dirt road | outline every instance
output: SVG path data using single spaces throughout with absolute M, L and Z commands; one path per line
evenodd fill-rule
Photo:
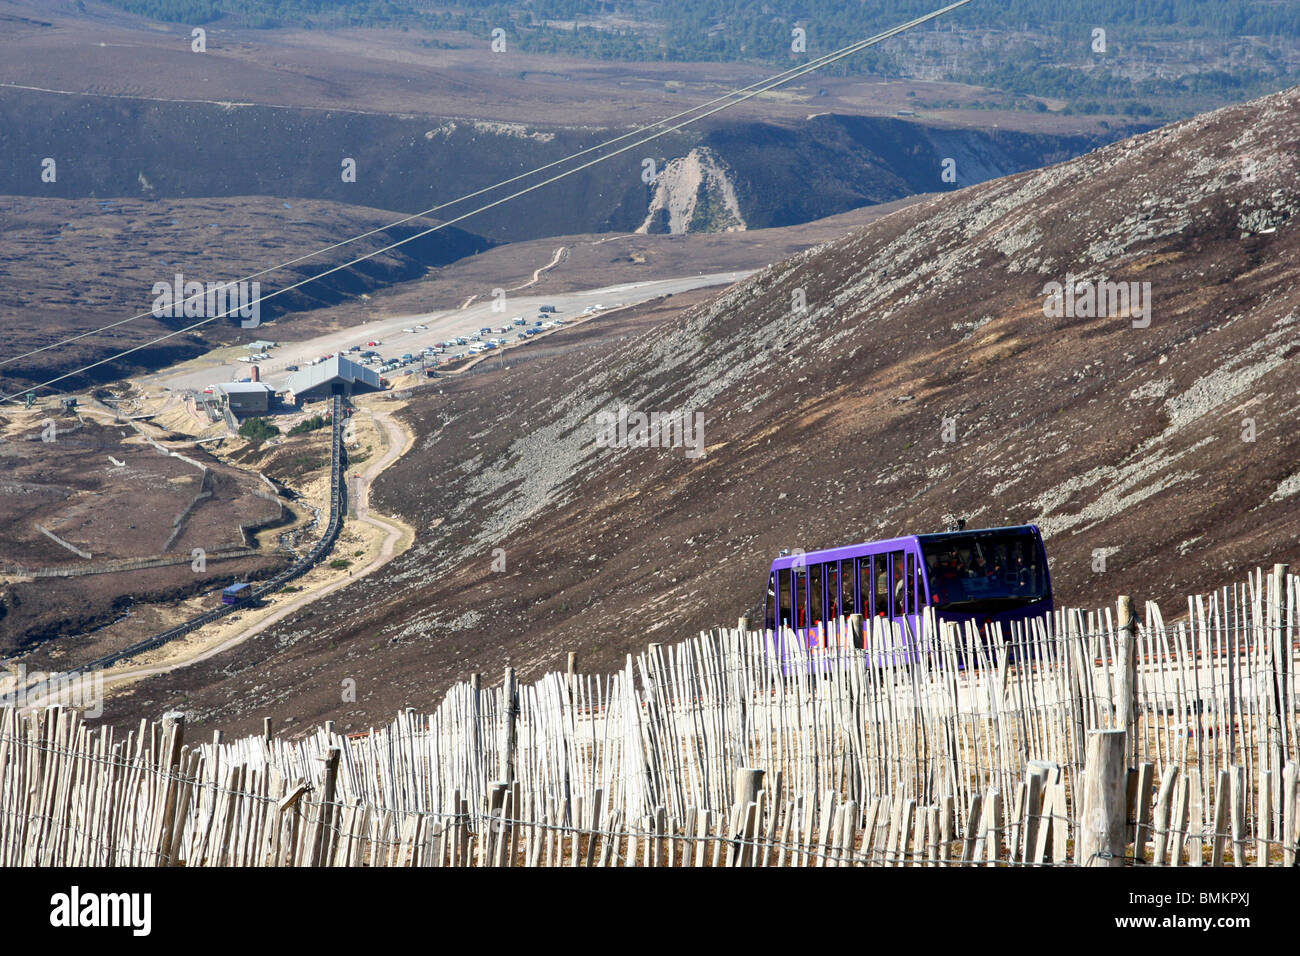
M 371 485 L 381 472 L 407 452 L 414 442 L 414 436 L 406 431 L 387 411 L 375 409 L 359 409 L 357 414 L 369 414 L 386 434 L 388 448 L 383 455 L 358 474 L 355 520 L 368 524 L 385 534 L 377 556 L 368 564 L 352 572 L 351 576 L 335 580 L 319 588 L 302 593 L 250 626 L 214 645 L 203 648 L 190 656 L 160 664 L 106 672 L 104 676 L 105 690 L 142 678 L 171 672 L 211 658 L 239 645 L 319 598 L 335 591 L 381 568 L 396 555 L 405 532 L 400 525 L 369 513 L 369 500 Z

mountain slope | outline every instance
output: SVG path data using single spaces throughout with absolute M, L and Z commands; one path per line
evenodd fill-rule
M 1087 606 L 1111 602 L 1118 591 L 1162 601 L 1175 614 L 1182 595 L 1234 580 L 1242 567 L 1295 557 L 1300 513 L 1300 383 L 1291 366 L 1300 346 L 1297 237 L 1300 90 L 1294 89 L 1118 143 L 1058 166 L 997 180 L 907 207 L 848 236 L 775 265 L 668 324 L 588 346 L 576 334 L 572 353 L 522 368 L 470 377 L 417 399 L 407 411 L 419 437 L 413 452 L 384 475 L 372 502 L 422 529 L 413 548 L 382 571 L 269 630 L 219 662 L 144 683 L 109 710 L 113 720 L 154 713 L 183 700 L 194 718 L 250 730 L 266 712 L 361 726 L 403 705 L 430 706 L 452 679 L 474 669 L 495 675 L 508 659 L 526 674 L 559 665 L 575 649 L 585 670 L 613 667 L 646 640 L 672 641 L 755 608 L 771 557 L 782 547 L 814 548 L 908 532 L 940 530 L 954 514 L 977 526 L 1036 521 L 1044 528 L 1059 602 Z M 706 455 L 693 459 L 681 448 L 600 448 L 597 415 L 619 409 L 703 412 Z M 1125 315 L 1056 314 L 1046 290 L 1068 278 L 1150 283 L 1148 328 L 1136 303 Z M 338 704 L 339 681 L 357 679 L 357 703 Z
M 0 195 L 71 199 L 118 197 L 167 200 L 275 196 L 414 212 L 448 202 L 629 133 L 638 124 L 594 127 L 580 110 L 562 122 L 519 124 L 483 122 L 419 111 L 379 114 L 226 103 L 163 102 L 143 98 L 48 92 L 0 87 L 0 154 L 16 159 L 0 168 Z M 971 129 L 935 121 L 831 115 L 766 122 L 736 121 L 727 113 L 643 144 L 625 154 L 474 216 L 464 227 L 499 242 L 591 231 L 633 230 L 646 218 L 654 189 L 642 180 L 643 162 L 651 158 L 660 169 L 699 146 L 708 147 L 737 179 L 739 212 L 752 228 L 795 224 L 917 193 L 953 189 L 952 181 L 940 179 L 940 159 L 958 159 L 956 183 L 965 184 L 1075 155 L 1118 137 L 1118 130 L 1072 133 Z M 45 183 L 39 174 L 47 158 L 79 157 L 55 166 L 56 180 Z M 444 212 L 448 219 L 508 193 L 502 191 Z M 643 120 L 648 123 L 674 114 L 667 109 Z M 344 178 L 343 160 L 353 161 L 352 176 Z

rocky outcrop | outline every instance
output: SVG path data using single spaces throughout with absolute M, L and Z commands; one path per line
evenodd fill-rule
M 665 233 L 672 234 L 743 231 L 746 227 L 737 200 L 734 187 L 725 166 L 709 148 L 693 148 L 686 156 L 672 159 L 654 179 L 654 189 L 645 220 L 635 231 L 639 233 Z

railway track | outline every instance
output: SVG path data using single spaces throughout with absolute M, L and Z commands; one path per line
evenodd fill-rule
M 329 522 L 321 539 L 304 557 L 269 580 L 252 588 L 252 600 L 257 600 L 270 595 L 313 568 L 331 551 L 341 528 L 346 510 L 346 486 L 344 481 L 343 442 L 343 397 L 335 394 L 332 398 L 332 434 L 330 502 Z M 161 646 L 243 608 L 243 604 L 221 606 L 203 613 L 125 648 L 82 665 L 78 670 L 85 671 L 104 668 Z M 29 695 L 39 690 L 39 686 L 24 690 Z

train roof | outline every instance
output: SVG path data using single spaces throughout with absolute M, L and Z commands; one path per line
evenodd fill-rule
M 979 528 L 923 534 L 914 537 L 923 542 L 935 542 L 966 537 L 973 535 L 1003 532 L 1030 532 L 1041 537 L 1038 525 L 1027 524 L 1014 526 L 1002 526 L 990 528 Z
M 868 547 L 871 553 L 876 553 L 899 550 L 909 545 L 957 539 L 996 532 L 1023 532 L 1028 531 L 1040 536 L 1038 526 L 1032 525 L 1004 526 L 988 528 L 970 528 L 958 531 L 908 535 L 894 538 L 863 542 L 833 548 L 807 552 L 803 554 L 790 554 L 779 556 L 772 561 L 771 569 L 775 571 L 789 568 L 797 564 L 815 564 L 846 559 L 858 556 Z

